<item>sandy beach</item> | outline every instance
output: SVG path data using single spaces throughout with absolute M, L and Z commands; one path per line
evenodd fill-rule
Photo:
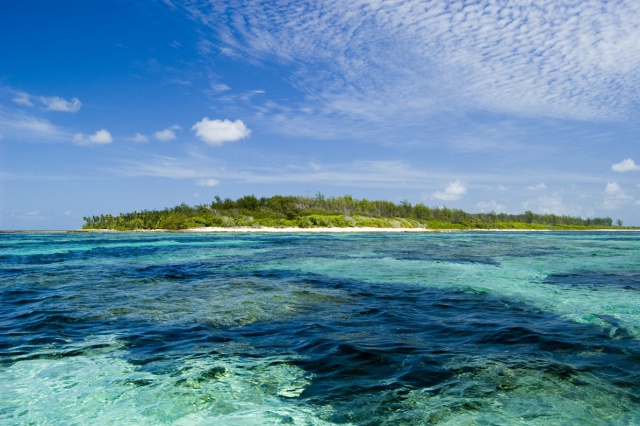
M 417 228 L 386 228 L 364 227 L 350 227 L 346 228 L 332 227 L 303 228 L 293 227 L 278 228 L 264 227 L 259 228 L 249 227 L 208 227 L 206 228 L 194 228 L 179 230 L 155 229 L 120 230 L 104 229 L 47 230 L 0 230 L 1 234 L 12 234 L 35 233 L 43 234 L 48 233 L 54 234 L 59 233 L 203 233 L 274 233 L 278 234 L 287 233 L 304 233 L 308 234 L 331 233 L 422 233 L 482 233 L 487 232 L 510 233 L 553 232 L 604 232 L 608 233 L 627 232 L 640 232 L 640 228 L 610 229 L 589 229 L 573 230 L 551 229 L 439 229 Z
M 104 229 L 95 229 L 68 231 L 34 231 L 37 232 L 93 232 L 102 233 L 123 232 L 146 233 L 246 233 L 364 233 L 443 233 L 466 232 L 516 232 L 520 233 L 533 232 L 640 232 L 640 229 L 596 229 L 574 230 L 532 229 L 439 229 L 417 228 L 386 228 L 364 227 L 325 227 L 309 228 L 287 227 L 282 228 L 262 227 L 258 228 L 252 227 L 207 227 L 205 228 L 193 228 L 181 230 L 165 230 L 161 229 L 147 230 L 142 229 L 136 230 L 119 231 Z M 33 232 L 31 231 L 19 231 L 22 232 Z
M 259 228 L 247 227 L 235 227 L 231 228 L 219 227 L 209 227 L 207 228 L 195 228 L 183 230 L 183 232 L 205 233 L 214 232 L 224 233 L 235 232 L 258 233 L 387 233 L 410 232 L 448 232 L 452 230 L 440 230 L 420 228 L 386 228 L 364 227 L 356 227 L 340 228 L 336 227 L 302 228 L 295 227 L 275 228 L 263 227 Z

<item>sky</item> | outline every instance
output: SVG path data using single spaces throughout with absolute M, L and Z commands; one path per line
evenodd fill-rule
M 80 229 L 86 216 L 211 203 L 214 196 L 236 199 L 245 195 L 341 195 L 462 209 L 469 212 L 541 213 L 619 219 L 626 225 L 640 226 L 640 5 L 637 0 L 321 0 L 97 1 L 0 0 L 0 229 Z

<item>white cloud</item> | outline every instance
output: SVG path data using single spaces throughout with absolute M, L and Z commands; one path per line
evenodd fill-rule
M 142 176 L 175 179 L 209 179 L 211 175 L 216 175 L 222 173 L 218 170 L 214 169 L 210 166 L 211 161 L 207 159 L 201 161 L 191 158 L 184 159 L 166 156 L 154 155 L 147 156 L 138 161 L 129 159 L 124 161 L 121 167 L 115 168 L 113 171 L 118 175 L 132 177 Z
M 467 192 L 467 188 L 458 180 L 448 184 L 444 191 L 438 191 L 434 193 L 433 198 L 440 200 L 448 201 L 452 201 L 460 199 L 462 195 L 463 195 Z
M 164 142 L 172 140 L 176 138 L 175 130 L 181 130 L 181 127 L 177 125 L 174 125 L 168 128 L 154 133 L 154 137 L 159 141 Z
M 211 84 L 211 87 L 214 91 L 219 92 L 229 91 L 231 89 L 228 85 L 220 83 L 217 84 L 213 83 L 215 84 Z
M 211 120 L 205 116 L 201 121 L 198 122 L 191 128 L 201 140 L 210 145 L 221 145 L 226 142 L 233 142 L 250 136 L 251 132 L 241 120 L 229 121 L 231 120 Z
M 297 87 L 335 112 L 357 114 L 364 109 L 393 114 L 412 110 L 424 114 L 446 105 L 532 116 L 547 116 L 564 118 L 614 120 L 632 115 L 640 87 L 636 70 L 640 68 L 640 11 L 635 0 L 569 2 L 554 0 L 469 2 L 465 0 L 410 0 L 392 1 L 372 0 L 297 2 L 293 8 L 289 0 L 255 0 L 248 2 L 235 2 L 231 9 L 226 2 L 193 3 L 187 7 L 194 17 L 215 31 L 218 50 L 252 62 L 274 60 L 295 65 L 289 77 Z
M 35 117 L 25 116 L 23 120 L 19 121 L 13 123 L 15 127 L 25 130 L 29 132 L 44 135 L 46 136 L 59 134 L 57 128 L 47 120 L 41 119 Z
M 129 139 L 133 142 L 140 143 L 145 143 L 149 141 L 148 137 L 145 135 L 138 133 L 137 133 L 132 137 Z
M 604 199 L 602 204 L 602 208 L 611 210 L 616 209 L 632 201 L 632 197 L 626 194 L 624 190 L 620 186 L 617 182 L 607 183 L 604 192 Z
M 288 165 L 283 165 L 281 156 L 274 160 L 262 158 L 261 166 L 257 167 L 244 166 L 240 168 L 224 167 L 215 159 L 198 153 L 191 153 L 189 157 L 181 158 L 162 156 L 148 156 L 135 160 L 129 159 L 122 162 L 122 166 L 112 169 L 119 176 L 142 176 L 178 179 L 192 179 L 205 181 L 214 176 L 222 176 L 231 181 L 238 181 L 248 184 L 284 184 L 293 182 L 322 183 L 352 188 L 404 188 L 425 189 L 425 182 L 441 178 L 454 178 L 445 171 L 426 171 L 421 168 L 415 168 L 406 163 L 398 161 L 361 161 L 323 165 L 322 169 L 317 171 L 308 166 L 308 162 L 296 158 Z
M 6 109 L 0 105 L 0 128 L 2 128 L 5 138 L 12 138 L 34 142 L 38 142 L 56 140 L 64 140 L 72 137 L 67 132 L 52 123 L 48 120 L 39 118 L 21 111 Z
M 522 204 L 524 210 L 530 210 L 537 213 L 550 214 L 580 216 L 581 213 L 580 208 L 574 205 L 567 205 L 563 199 L 559 194 L 555 193 L 554 194 L 541 196 L 528 200 Z
M 201 179 L 196 182 L 198 186 L 211 187 L 213 187 L 219 185 L 220 181 L 217 181 L 219 180 L 208 178 L 210 179 Z
M 246 102 L 250 101 L 254 96 L 259 95 L 266 93 L 266 91 L 262 90 L 250 90 L 242 93 L 238 98 L 239 99 Z
M 44 105 L 46 110 L 52 111 L 71 112 L 76 112 L 80 110 L 82 103 L 77 98 L 73 98 L 69 101 L 59 97 L 42 97 L 42 96 L 38 98 Z
M 102 129 L 97 131 L 92 135 L 85 135 L 81 133 L 77 133 L 74 137 L 73 142 L 79 145 L 95 145 L 108 144 L 112 142 L 112 136 L 106 129 Z
M 640 171 L 640 166 L 636 165 L 633 159 L 629 158 L 627 158 L 620 162 L 612 165 L 611 168 L 613 171 L 618 172 L 636 171 Z
M 403 161 L 352 161 L 322 162 L 318 171 L 310 163 L 308 157 L 292 156 L 280 153 L 247 153 L 250 157 L 241 165 L 221 162 L 219 158 L 210 155 L 211 151 L 196 149 L 186 152 L 186 156 L 174 157 L 154 155 L 141 155 L 136 159 L 131 158 L 123 159 L 120 165 L 111 169 L 118 176 L 142 176 L 177 179 L 189 179 L 195 182 L 223 176 L 225 181 L 245 184 L 269 185 L 307 184 L 306 188 L 318 188 L 317 185 L 339 187 L 353 192 L 356 188 L 372 188 L 383 189 L 391 192 L 411 190 L 424 195 L 423 202 L 434 200 L 433 193 L 440 188 L 432 186 L 432 182 L 474 182 L 477 188 L 484 188 L 488 191 L 494 191 L 496 183 L 505 180 L 505 174 L 499 174 L 472 172 L 462 174 L 447 168 L 426 167 L 422 164 L 413 164 Z M 570 174 L 558 176 L 549 176 L 548 179 L 559 182 L 573 181 L 588 184 L 594 183 L 592 174 L 579 175 Z M 515 195 L 522 194 L 515 188 L 523 188 L 536 177 L 524 173 L 510 177 L 514 187 L 507 191 L 516 191 Z M 571 209 L 565 208 L 559 213 L 578 214 L 584 213 L 575 207 Z M 499 201 L 513 198 L 515 194 L 500 192 Z M 540 203 L 532 204 L 531 210 L 538 212 Z M 443 193 L 447 185 L 443 184 L 441 189 Z
M 483 212 L 492 212 L 490 211 L 501 213 L 499 212 L 504 212 L 506 209 L 504 205 L 500 204 L 494 200 L 493 200 L 489 202 L 480 202 L 475 205 L 479 209 Z
M 16 91 L 9 89 L 10 92 L 14 93 L 13 102 L 21 106 L 28 107 L 34 107 L 33 99 L 39 100 L 47 111 L 76 112 L 80 110 L 82 106 L 82 104 L 78 98 L 72 98 L 70 102 L 63 98 L 55 96 L 54 97 L 34 96 L 22 91 Z
M 30 99 L 30 95 L 24 92 L 16 92 L 15 96 L 12 101 L 19 105 L 23 106 L 32 107 L 34 106 Z
M 536 191 L 540 191 L 545 189 L 547 188 L 545 184 L 541 182 L 542 183 L 540 183 L 536 185 L 532 185 L 527 187 L 528 190 Z

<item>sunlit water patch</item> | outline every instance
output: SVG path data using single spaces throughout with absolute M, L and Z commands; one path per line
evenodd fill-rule
M 208 234 L 0 234 L 0 424 L 84 424 L 97 421 L 107 424 L 366 424 L 465 425 L 492 424 L 640 424 L 640 235 L 633 233 L 499 233 L 310 235 Z

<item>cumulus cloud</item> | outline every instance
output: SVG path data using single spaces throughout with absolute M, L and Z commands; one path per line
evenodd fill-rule
M 611 168 L 613 171 L 617 172 L 640 171 L 640 166 L 636 165 L 633 159 L 629 158 L 627 158 L 620 162 L 612 165 Z
M 44 97 L 40 96 L 39 99 L 45 107 L 46 110 L 52 111 L 71 112 L 75 112 L 79 111 L 82 105 L 79 99 L 73 98 L 69 101 L 59 97 Z
M 628 203 L 632 200 L 632 197 L 626 194 L 625 192 L 617 182 L 607 183 L 604 192 L 604 199 L 602 204 L 602 208 L 611 210 L 616 209 Z
M 211 145 L 221 145 L 226 142 L 233 142 L 250 136 L 251 132 L 242 121 L 238 119 L 233 122 L 227 119 L 223 120 L 211 120 L 207 117 L 204 117 L 201 121 L 197 122 L 191 129 L 204 142 Z
M 79 145 L 99 145 L 112 143 L 112 136 L 106 129 L 102 129 L 97 131 L 91 135 L 85 135 L 82 133 L 77 133 L 74 137 L 73 142 Z
M 178 125 L 174 125 L 168 128 L 154 133 L 154 137 L 159 141 L 164 142 L 172 140 L 176 138 L 175 130 L 181 130 L 181 127 Z
M 439 191 L 433 194 L 433 198 L 440 200 L 449 201 L 458 200 L 463 195 L 467 192 L 467 188 L 458 179 L 457 181 L 449 183 L 447 187 L 443 191 Z
M 216 186 L 221 182 L 215 179 L 201 179 L 196 182 L 198 186 L 208 187 L 212 187 Z
M 137 143 L 145 143 L 149 141 L 148 137 L 145 135 L 138 133 L 137 133 L 132 137 L 130 139 L 131 141 Z
M 534 185 L 528 186 L 527 189 L 529 190 L 536 191 L 540 191 L 546 189 L 546 185 L 545 184 L 541 182 L 541 183 Z

